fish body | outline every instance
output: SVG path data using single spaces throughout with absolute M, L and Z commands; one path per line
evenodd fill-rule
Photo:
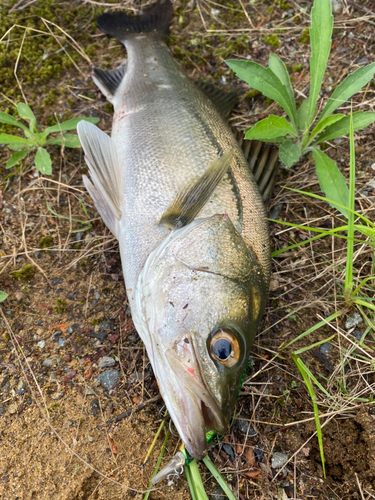
M 78 129 L 92 181 L 85 179 L 85 184 L 105 222 L 118 239 L 127 293 L 135 326 L 144 343 L 164 400 L 179 433 L 191 455 L 201 459 L 206 449 L 205 429 L 223 433 L 232 413 L 240 382 L 267 296 L 270 267 L 269 237 L 263 201 L 247 162 L 224 118 L 212 102 L 183 72 L 170 53 L 163 36 L 172 14 L 171 3 L 164 2 L 142 16 L 131 18 L 122 13 L 102 15 L 97 21 L 102 30 L 124 41 L 128 55 L 127 64 L 114 71 L 94 70 L 94 81 L 114 106 L 112 137 L 108 137 L 93 125 L 81 122 Z

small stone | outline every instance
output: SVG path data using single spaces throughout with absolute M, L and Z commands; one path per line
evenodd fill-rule
M 132 383 L 139 382 L 143 380 L 143 373 L 139 371 L 132 373 L 129 377 L 129 382 Z
M 269 289 L 272 293 L 272 291 L 276 291 L 279 287 L 280 286 L 279 281 L 275 279 L 271 279 L 270 282 Z
M 15 414 L 18 410 L 18 405 L 15 403 L 13 403 L 8 406 L 8 412 L 11 414 Z
M 359 341 L 361 341 L 362 336 L 364 332 L 360 330 L 360 329 L 356 327 L 353 332 L 352 335 Z
M 264 457 L 265 453 L 260 447 L 259 445 L 253 448 L 254 456 L 258 463 L 262 461 Z
M 93 436 L 88 435 L 88 440 L 89 442 L 93 442 L 94 440 Z
M 96 300 L 100 299 L 100 293 L 96 292 L 95 295 L 95 299 L 98 299 Z
M 217 18 L 220 14 L 221 13 L 219 9 L 213 8 L 211 8 L 211 15 L 213 18 Z
M 331 347 L 331 344 L 328 342 L 321 344 L 320 349 L 320 353 L 325 354 L 323 355 L 328 355 L 330 351 Z
M 365 56 L 363 57 L 358 61 L 357 60 L 357 64 L 367 64 L 369 61 L 369 59 Z
M 19 390 L 24 389 L 25 387 L 25 382 L 22 380 L 21 379 L 18 383 L 17 388 Z
M 375 170 L 375 163 L 372 163 L 371 165 L 371 169 L 374 170 Z
M 100 330 L 110 330 L 112 329 L 114 324 L 113 321 L 104 321 L 99 324 Z
M 220 486 L 215 486 L 215 487 L 209 495 L 210 500 L 223 500 L 227 499 L 227 497 L 223 490 Z
M 54 278 L 51 280 L 51 284 L 53 285 L 57 285 L 62 283 L 64 281 L 60 278 Z
M 95 399 L 90 403 L 91 409 L 93 416 L 97 416 L 96 415 L 100 410 L 99 402 L 98 399 Z
M 117 380 L 120 376 L 121 375 L 119 371 L 117 370 L 106 370 L 98 376 L 95 380 L 100 383 L 101 386 L 108 391 L 114 388 L 116 384 Z
M 243 434 L 248 436 L 249 437 L 253 437 L 257 435 L 258 433 L 257 431 L 250 422 L 240 415 L 237 415 L 237 417 L 235 420 L 235 425 L 239 431 Z
M 45 340 L 41 340 L 41 341 L 37 343 L 37 347 L 42 348 L 40 349 L 44 349 L 46 345 L 46 341 Z
M 233 462 L 235 461 L 235 457 L 233 449 L 231 445 L 229 444 L 224 444 L 223 443 L 222 448 L 226 454 L 230 457 L 231 461 Z
M 363 322 L 363 320 L 361 316 L 358 312 L 356 312 L 354 313 L 346 319 L 345 326 L 346 329 L 348 330 L 357 325 Z
M 74 324 L 70 326 L 69 326 L 67 330 L 67 333 L 71 333 L 70 334 L 77 330 L 79 328 L 79 324 Z
M 16 393 L 17 395 L 21 396 L 26 393 L 26 390 L 22 388 L 22 389 L 17 390 Z
M 93 300 L 92 302 L 92 306 L 96 306 L 98 303 L 98 301 L 97 300 Z
M 59 338 L 58 343 L 58 344 L 60 347 L 64 347 L 65 345 L 65 340 L 63 338 Z
M 79 242 L 80 241 L 83 239 L 83 233 L 81 232 L 77 232 L 75 237 L 75 241 Z
M 62 335 L 62 331 L 61 330 L 57 330 L 53 333 L 53 337 L 57 337 L 61 335 Z
M 53 361 L 52 359 L 48 358 L 43 361 L 42 366 L 47 367 L 45 368 L 49 368 L 52 367 L 54 362 Z
M 98 364 L 99 368 L 105 368 L 114 366 L 116 363 L 116 361 L 112 358 L 108 356 L 103 356 L 100 360 Z
M 335 15 L 338 15 L 342 13 L 343 9 L 343 5 L 341 1 L 339 0 L 331 0 L 332 13 Z
M 62 398 L 65 394 L 64 392 L 58 392 L 54 394 L 53 393 L 52 398 L 54 400 L 58 400 Z
M 285 454 L 280 452 L 275 452 L 271 460 L 271 467 L 275 469 L 280 469 L 287 462 L 289 458 L 288 455 Z
M 88 396 L 92 396 L 97 394 L 90 388 L 87 388 L 85 391 L 85 395 Z

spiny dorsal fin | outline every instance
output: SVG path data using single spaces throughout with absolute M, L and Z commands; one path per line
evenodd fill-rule
M 81 121 L 77 126 L 77 130 L 80 141 L 85 153 L 85 159 L 89 168 L 92 184 L 86 179 L 84 181 L 87 188 L 94 201 L 96 207 L 102 217 L 112 232 L 117 238 L 116 223 L 121 217 L 122 193 L 122 172 L 115 146 L 111 138 L 97 127 L 90 123 Z
M 120 11 L 102 14 L 97 19 L 97 23 L 100 29 L 105 33 L 118 39 L 119 41 L 124 42 L 128 36 L 141 33 L 156 32 L 164 34 L 168 33 L 169 26 L 173 16 L 173 7 L 170 1 L 166 0 L 152 5 L 139 16 L 130 16 Z
M 105 70 L 97 67 L 93 67 L 93 79 L 96 85 L 110 102 L 111 102 L 125 74 L 126 70 L 126 65 L 123 65 L 113 70 Z
M 188 184 L 177 196 L 165 211 L 160 220 L 159 225 L 166 226 L 173 229 L 182 227 L 190 223 L 200 211 L 207 201 L 225 174 L 229 167 L 233 157 L 233 152 L 229 151 L 211 163 L 202 176 Z
M 278 148 L 263 142 L 254 140 L 248 140 L 244 139 L 244 132 L 238 131 L 233 131 L 235 138 L 242 149 L 245 157 L 248 162 L 249 166 L 253 173 L 256 180 L 264 202 L 271 196 L 274 186 L 276 175 L 279 167 L 278 156 Z
M 210 99 L 219 111 L 224 117 L 227 117 L 236 103 L 238 99 L 238 94 L 234 91 L 227 91 L 210 83 L 198 80 L 194 82 L 199 89 Z

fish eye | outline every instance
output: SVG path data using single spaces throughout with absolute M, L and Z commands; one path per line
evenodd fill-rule
M 210 345 L 210 353 L 212 358 L 216 361 L 228 367 L 234 366 L 238 361 L 240 357 L 240 347 L 238 339 L 235 333 L 231 329 L 227 328 L 220 328 L 215 331 L 211 338 Z

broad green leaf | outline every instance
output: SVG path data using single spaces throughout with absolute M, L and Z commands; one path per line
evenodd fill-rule
M 99 121 L 99 118 L 87 117 L 80 117 L 78 118 L 74 118 L 47 128 L 44 130 L 43 135 L 46 136 L 51 133 L 55 132 L 66 131 L 76 129 L 77 126 L 80 121 L 86 121 L 95 124 Z
M 3 123 L 8 124 L 13 126 L 18 127 L 24 130 L 27 130 L 27 127 L 23 124 L 19 122 L 14 118 L 6 113 L 2 112 L 0 112 L 0 123 Z
M 1 291 L 0 292 L 0 302 L 3 302 L 8 296 L 5 292 Z
M 293 125 L 295 124 L 295 119 L 296 113 L 294 99 L 291 103 L 288 92 L 285 86 L 270 68 L 266 68 L 256 63 L 251 61 L 231 60 L 227 60 L 226 63 L 236 74 L 241 79 L 247 83 L 250 87 L 259 91 L 267 97 L 275 101 L 282 107 L 289 117 Z
M 7 147 L 12 150 L 15 151 L 27 150 L 29 152 L 36 149 L 36 147 L 34 144 L 32 145 L 24 143 L 15 143 L 11 144 L 7 144 Z
M 336 201 L 342 205 L 347 207 L 349 203 L 349 192 L 345 178 L 338 168 L 334 161 L 328 157 L 325 153 L 314 147 L 312 150 L 316 167 L 316 173 L 318 177 L 320 187 L 325 196 L 331 200 Z M 329 205 L 341 212 L 346 217 L 348 217 L 348 211 L 345 209 L 332 203 Z
M 346 116 L 334 124 L 333 124 L 328 127 L 318 138 L 315 144 L 317 144 L 340 137 L 349 133 L 350 120 L 350 116 Z M 369 111 L 359 111 L 354 113 L 353 114 L 353 119 L 354 131 L 356 131 L 366 127 L 375 121 L 375 112 Z
M 310 98 L 305 98 L 298 110 L 297 115 L 298 129 L 303 132 L 304 132 L 310 127 L 308 126 L 312 123 L 308 123 L 309 100 L 309 99 Z
M 279 157 L 280 159 L 286 167 L 290 167 L 299 160 L 301 154 L 301 150 L 299 146 L 290 140 L 286 140 L 279 146 Z
M 20 144 L 22 143 L 27 147 L 34 144 L 32 141 L 24 138 L 20 138 L 20 137 L 7 134 L 0 134 L 0 144 Z
M 45 145 L 63 145 L 66 147 L 73 148 L 80 147 L 81 145 L 77 135 L 71 134 L 65 134 L 58 137 L 50 139 L 46 141 Z
M 353 95 L 360 91 L 372 78 L 375 72 L 375 63 L 372 63 L 366 66 L 361 67 L 346 77 L 336 88 L 327 102 L 320 116 L 318 123 L 333 112 L 336 109 L 345 102 Z
M 6 163 L 6 169 L 8 169 L 14 166 L 21 160 L 26 157 L 29 152 L 28 150 L 21 150 L 23 151 L 19 151 L 12 154 Z
M 319 134 L 327 127 L 337 122 L 346 116 L 343 114 L 334 114 L 336 115 L 331 115 L 322 120 L 319 120 L 317 124 L 313 130 L 310 136 L 309 140 L 310 144 L 314 138 Z
M 269 57 L 269 67 L 274 74 L 278 77 L 281 82 L 285 87 L 289 97 L 291 105 L 294 110 L 294 122 L 296 122 L 296 110 L 293 90 L 291 85 L 291 81 L 286 67 L 282 60 L 275 54 L 271 53 Z
M 17 111 L 20 117 L 30 122 L 30 131 L 34 133 L 37 129 L 37 123 L 36 118 L 30 107 L 24 103 L 20 102 L 17 106 Z
M 52 163 L 51 158 L 49 154 L 44 148 L 40 147 L 39 147 L 36 154 L 35 159 L 35 165 L 38 171 L 39 170 L 42 174 L 51 175 L 52 173 Z
M 309 60 L 310 68 L 310 76 L 311 80 L 310 85 L 309 100 L 308 123 L 311 124 L 315 116 L 315 105 L 316 105 L 323 78 L 326 68 L 331 46 L 331 39 L 333 27 L 333 18 L 330 0 L 319 0 L 314 2 L 311 12 L 311 26 L 309 31 L 310 35 L 311 55 Z
M 271 141 L 274 139 L 290 134 L 295 137 L 296 134 L 293 128 L 287 120 L 283 117 L 279 117 L 274 115 L 271 115 L 266 118 L 260 121 L 254 126 L 246 131 L 245 139 L 251 140 L 252 139 L 264 141 Z

